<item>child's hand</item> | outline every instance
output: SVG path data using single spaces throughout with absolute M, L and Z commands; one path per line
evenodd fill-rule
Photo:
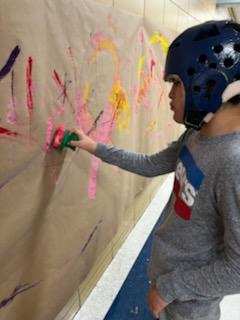
M 72 132 L 73 132 L 78 135 L 79 139 L 78 141 L 71 141 L 69 144 L 78 148 L 83 149 L 91 153 L 94 153 L 95 149 L 96 149 L 97 143 L 85 134 L 81 128 L 75 128 L 68 130 Z

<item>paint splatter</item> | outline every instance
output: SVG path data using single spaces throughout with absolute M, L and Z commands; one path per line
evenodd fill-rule
M 26 283 L 27 284 L 19 285 L 14 289 L 12 293 L 9 297 L 4 299 L 1 301 L 0 302 L 0 309 L 6 306 L 13 301 L 16 296 L 36 286 L 41 282 L 39 280 L 39 282 L 32 284 L 31 285 Z
M 20 53 L 20 47 L 18 46 L 16 46 L 12 51 L 6 63 L 2 69 L 0 71 L 0 80 L 2 80 L 11 70 L 17 58 Z

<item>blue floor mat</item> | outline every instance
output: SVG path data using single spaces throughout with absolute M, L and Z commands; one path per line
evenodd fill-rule
M 128 275 L 106 316 L 103 320 L 151 320 L 155 319 L 151 314 L 148 309 L 147 302 L 147 295 L 149 284 L 147 276 L 147 268 L 151 251 L 151 247 L 153 236 L 153 231 L 152 231 L 140 253 Z M 163 215 L 162 215 L 154 228 L 154 231 L 161 224 L 164 219 Z
M 147 275 L 147 265 L 149 261 L 150 252 L 152 236 L 149 237 L 147 241 L 142 250 L 136 261 L 123 285 L 115 299 L 104 320 L 134 320 L 138 319 L 145 320 L 152 320 L 154 319 L 151 315 L 148 309 L 147 304 L 147 293 L 149 285 Z

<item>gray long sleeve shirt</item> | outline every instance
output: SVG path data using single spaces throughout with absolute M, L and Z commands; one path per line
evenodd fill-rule
M 149 278 L 155 283 L 161 297 L 169 304 L 168 309 L 171 314 L 193 319 L 201 317 L 207 317 L 211 309 L 218 308 L 219 303 L 223 296 L 230 294 L 240 293 L 240 133 L 234 133 L 208 138 L 193 130 L 188 130 L 177 141 L 172 143 L 168 148 L 153 155 L 138 154 L 99 143 L 96 150 L 95 155 L 104 161 L 140 175 L 151 177 L 175 171 L 175 178 L 173 191 L 168 203 L 163 212 L 165 220 L 155 232 L 149 268 Z

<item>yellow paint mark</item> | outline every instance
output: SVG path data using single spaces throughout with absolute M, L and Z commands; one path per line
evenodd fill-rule
M 90 92 L 91 87 L 89 83 L 87 83 L 89 82 L 85 83 L 83 94 L 83 100 L 86 102 L 89 100 Z
M 153 120 L 148 123 L 150 124 L 148 124 L 146 129 L 145 130 L 145 134 L 149 133 L 155 130 L 156 130 L 157 126 L 157 121 L 155 120 Z
M 129 128 L 130 121 L 131 115 L 130 106 L 125 92 L 120 83 L 120 81 L 115 81 L 117 82 L 113 85 L 109 100 L 111 104 L 114 109 L 115 118 L 117 127 L 120 130 L 125 130 Z
M 143 78 L 143 82 L 140 87 L 138 91 L 137 102 L 138 104 L 142 103 L 143 99 L 146 97 L 148 92 L 150 88 L 151 82 L 152 81 L 151 76 L 147 75 L 144 75 Z
M 164 53 L 167 54 L 169 46 L 169 42 L 167 38 L 162 35 L 161 33 L 157 32 L 153 34 L 150 39 L 150 43 L 153 44 L 158 44 L 158 42 L 161 46 Z

